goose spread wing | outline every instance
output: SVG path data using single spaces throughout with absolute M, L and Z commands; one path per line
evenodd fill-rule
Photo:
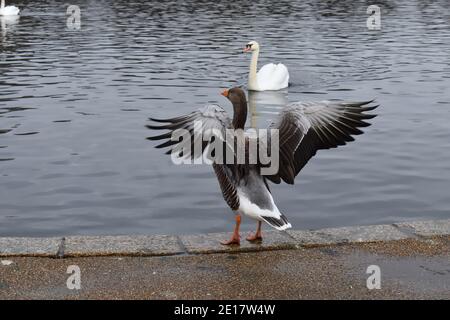
M 153 140 L 164 140 L 164 142 L 156 146 L 156 148 L 163 148 L 170 147 L 166 154 L 170 154 L 174 152 L 181 155 L 181 157 L 195 159 L 201 157 L 206 148 L 214 138 L 220 135 L 225 138 L 226 130 L 231 128 L 231 120 L 225 110 L 221 107 L 217 105 L 207 105 L 191 113 L 179 117 L 166 119 L 160 119 L 150 118 L 151 121 L 161 123 L 160 125 L 147 125 L 147 128 L 154 130 L 170 130 L 160 135 L 149 137 L 146 139 Z M 201 148 L 194 148 L 194 144 L 201 145 Z
M 162 140 L 164 141 L 155 148 L 169 148 L 166 154 L 183 152 L 182 157 L 194 159 L 198 158 L 202 156 L 209 143 L 218 137 L 226 138 L 226 130 L 232 128 L 232 122 L 225 110 L 221 107 L 217 105 L 207 105 L 189 114 L 175 118 L 165 119 L 158 119 L 150 118 L 150 120 L 157 123 L 161 123 L 161 125 L 147 125 L 147 128 L 154 130 L 170 130 L 167 132 L 157 136 L 148 137 L 149 140 Z M 213 167 L 219 182 L 222 193 L 225 200 L 232 210 L 237 210 L 239 207 L 239 199 L 231 170 L 227 165 L 212 163 Z M 180 140 L 175 131 L 180 129 L 184 129 L 184 133 L 188 135 Z M 226 151 L 226 141 L 221 141 L 219 147 L 223 149 L 224 155 Z M 201 148 L 197 150 L 193 145 L 198 142 L 201 142 Z
M 283 109 L 280 114 L 277 121 L 270 126 L 270 129 L 279 129 L 279 169 L 277 174 L 270 176 L 265 176 L 274 183 L 280 183 L 282 180 L 289 184 L 293 184 L 296 176 L 312 157 L 316 154 L 318 150 L 334 148 L 354 140 L 353 135 L 358 135 L 364 133 L 359 128 L 371 125 L 364 121 L 375 117 L 376 115 L 364 113 L 374 109 L 378 106 L 370 104 L 374 101 L 342 103 L 338 102 L 320 101 L 322 102 L 302 102 L 290 104 Z

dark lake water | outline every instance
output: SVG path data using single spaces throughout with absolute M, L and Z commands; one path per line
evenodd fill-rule
M 75 1 L 81 7 L 81 31 L 66 28 L 66 6 L 58 1 L 18 1 L 7 1 L 24 9 L 18 22 L 1 18 L 0 49 L 0 236 L 43 236 L 76 234 L 183 233 L 229 231 L 234 219 L 222 198 L 211 168 L 207 166 L 176 166 L 145 138 L 152 134 L 145 127 L 148 117 L 169 117 L 187 113 L 207 103 L 218 103 L 231 111 L 230 103 L 219 94 L 221 89 L 246 82 L 250 56 L 238 53 L 249 40 L 257 40 L 261 46 L 260 64 L 282 61 L 290 70 L 291 86 L 283 92 L 250 94 L 250 125 L 265 127 L 287 101 L 336 99 L 353 100 L 378 99 L 378 116 L 357 141 L 338 149 L 319 152 L 298 176 L 294 186 L 272 185 L 275 201 L 296 229 L 384 223 L 421 218 L 448 218 L 450 214 L 450 15 L 449 1 L 375 1 L 381 8 L 381 31 L 369 31 L 366 26 L 368 1 L 266 1 L 214 2 Z M 253 228 L 253 221 L 246 220 L 244 229 Z

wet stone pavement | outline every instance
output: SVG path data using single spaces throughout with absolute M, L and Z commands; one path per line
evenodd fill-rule
M 416 238 L 368 243 L 350 243 L 253 252 L 231 252 L 204 254 L 181 254 L 169 256 L 100 256 L 65 258 L 61 259 L 49 257 L 2 257 L 0 267 L 0 299 L 408 299 L 450 299 L 450 236 L 433 236 L 425 238 Z M 380 289 L 367 289 L 367 268 L 373 264 L 380 268 Z M 72 275 L 67 273 L 67 267 L 76 264 L 80 269 L 81 290 L 67 288 L 67 279 Z

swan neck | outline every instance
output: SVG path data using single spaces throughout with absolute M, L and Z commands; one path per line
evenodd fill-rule
M 250 89 L 254 89 L 255 86 L 257 86 L 257 65 L 259 54 L 259 50 L 255 50 L 257 51 L 253 51 L 252 54 L 250 65 L 249 80 L 249 85 Z
M 1 0 L 1 4 L 0 7 L 1 9 L 5 8 L 5 0 Z

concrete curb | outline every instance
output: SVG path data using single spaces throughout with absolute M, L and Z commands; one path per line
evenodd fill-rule
M 61 258 L 68 257 L 93 256 L 161 256 L 185 254 L 224 253 L 233 253 L 254 251 L 294 249 L 337 244 L 370 242 L 391 241 L 413 238 L 425 238 L 435 236 L 445 236 L 450 235 L 450 219 L 395 223 L 390 225 L 379 225 L 333 228 L 317 230 L 290 230 L 286 232 L 268 231 L 264 234 L 264 241 L 259 244 L 252 244 L 246 241 L 242 241 L 241 246 L 223 246 L 218 242 L 229 237 L 229 233 L 198 234 L 177 236 L 166 235 L 106 236 L 71 236 L 63 238 L 22 238 L 18 237 L 10 238 L 0 237 L 0 257 L 21 256 L 35 256 Z

